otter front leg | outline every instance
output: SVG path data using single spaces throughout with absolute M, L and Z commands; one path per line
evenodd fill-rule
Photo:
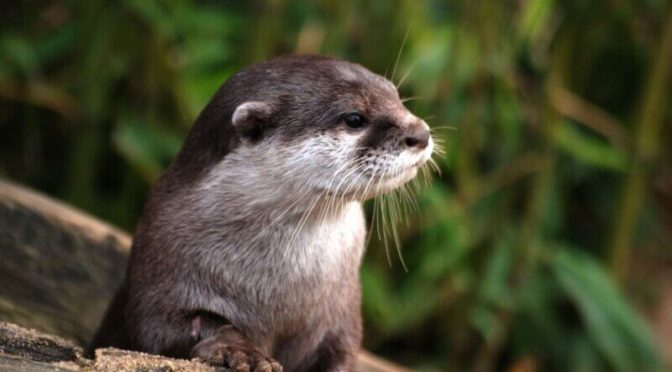
M 313 361 L 301 367 L 297 370 L 320 372 L 326 371 L 337 372 L 355 371 L 358 351 L 358 343 L 353 343 L 352 336 L 331 334 L 326 336 L 316 351 Z
M 231 325 L 227 325 L 219 328 L 214 335 L 206 338 L 197 343 L 192 349 L 190 354 L 192 358 L 198 358 L 212 365 L 227 367 L 237 372 L 257 371 L 270 372 L 282 372 L 282 367 L 278 362 L 266 356 L 244 336 Z

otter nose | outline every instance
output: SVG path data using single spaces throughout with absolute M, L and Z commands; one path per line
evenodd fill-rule
M 427 147 L 429 142 L 430 135 L 430 131 L 423 127 L 414 130 L 410 133 L 405 136 L 403 140 L 403 144 L 408 147 L 411 148 L 423 149 Z

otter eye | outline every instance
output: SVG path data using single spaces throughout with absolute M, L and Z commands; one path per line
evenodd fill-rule
M 355 113 L 349 113 L 351 114 L 347 114 L 344 118 L 344 121 L 349 128 L 359 130 L 359 129 L 363 129 L 366 125 L 366 120 L 362 115 Z

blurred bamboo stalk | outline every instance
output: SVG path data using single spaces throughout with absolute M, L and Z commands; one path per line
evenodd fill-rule
M 51 110 L 57 113 L 67 120 L 71 121 L 75 121 L 79 119 L 79 106 L 75 99 L 65 90 L 49 82 L 43 81 L 37 81 L 26 83 L 16 80 L 18 79 L 5 78 L 0 84 L 0 97 L 15 101 L 28 103 L 33 105 Z
M 646 193 L 646 187 L 651 171 L 651 166 L 659 154 L 660 138 L 665 111 L 669 107 L 664 103 L 668 88 L 668 83 L 672 69 L 672 7 L 668 9 L 668 15 L 658 52 L 647 80 L 641 106 L 640 117 L 636 124 L 633 154 L 634 161 L 633 166 L 627 177 L 623 192 L 617 208 L 617 215 L 614 227 L 614 233 L 609 252 L 609 259 L 612 272 L 617 281 L 622 281 L 626 278 L 631 255 L 633 239 Z
M 80 21 L 78 26 L 82 32 L 79 40 L 81 57 L 79 69 L 78 96 L 82 106 L 82 119 L 78 128 L 78 135 L 74 138 L 69 162 L 68 191 L 66 199 L 76 205 L 82 206 L 91 205 L 99 169 L 96 165 L 100 162 L 101 150 L 105 136 L 102 114 L 106 99 L 110 96 L 109 81 L 106 75 L 106 70 L 100 68 L 109 56 L 107 47 L 110 43 L 117 25 L 119 11 L 113 7 L 101 7 L 99 2 L 92 1 L 83 4 L 79 10 L 86 15 Z
M 579 96 L 560 84 L 556 84 L 550 91 L 550 98 L 554 109 L 561 114 L 578 122 L 584 125 L 608 139 L 612 144 L 620 149 L 625 149 L 629 143 L 627 136 L 620 122 L 608 112 L 600 107 Z
M 256 22 L 256 27 L 253 28 L 252 35 L 250 39 L 251 51 L 250 61 L 257 61 L 266 59 L 275 54 L 277 49 L 277 44 L 280 40 L 277 36 L 282 28 L 283 22 L 283 16 L 286 3 L 278 0 L 259 0 L 254 2 L 256 8 L 258 12 L 258 18 Z

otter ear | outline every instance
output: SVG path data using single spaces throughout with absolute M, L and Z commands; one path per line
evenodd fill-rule
M 241 104 L 236 108 L 232 116 L 232 124 L 241 137 L 246 140 L 255 141 L 261 137 L 263 123 L 267 121 L 273 113 L 272 107 L 269 103 L 254 101 L 249 101 Z

